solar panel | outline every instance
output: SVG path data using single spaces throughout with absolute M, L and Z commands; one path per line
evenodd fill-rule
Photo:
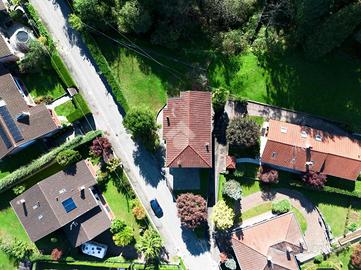
M 7 127 L 15 141 L 16 142 L 18 142 L 24 139 L 20 131 L 16 125 L 7 108 L 6 105 L 2 104 L 1 103 L 0 110 L 0 115 L 3 119 Z
M 72 198 L 70 198 L 66 199 L 66 200 L 62 202 L 64 208 L 67 213 L 68 213 L 77 208 L 77 207 L 74 202 Z

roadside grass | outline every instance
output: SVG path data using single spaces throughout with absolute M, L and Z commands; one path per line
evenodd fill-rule
M 359 102 L 361 98 L 360 85 L 360 65 L 341 56 L 332 54 L 323 59 L 311 62 L 305 59 L 301 53 L 293 52 L 281 57 L 259 58 L 251 52 L 247 52 L 227 59 L 223 56 L 214 55 L 212 63 L 209 68 L 210 83 L 214 87 L 222 86 L 230 89 L 232 95 L 238 98 L 245 98 L 301 111 L 360 126 L 361 112 L 359 108 Z
M 29 93 L 30 93 L 32 97 L 47 96 L 51 96 L 55 99 L 65 95 L 65 90 L 60 79 L 57 74 L 53 69 L 51 69 L 44 72 L 35 74 L 24 74 L 20 76 L 20 77 Z
M 89 114 L 91 112 L 88 106 L 83 98 L 80 94 L 77 94 L 72 97 L 72 100 L 70 100 L 60 105 L 55 108 L 55 111 L 58 115 L 65 116 L 70 123 L 72 123 L 80 119 L 85 115 Z

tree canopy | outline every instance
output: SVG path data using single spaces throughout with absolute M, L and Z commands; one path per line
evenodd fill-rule
M 230 145 L 242 147 L 250 147 L 255 146 L 258 142 L 260 135 L 260 126 L 253 120 L 249 118 L 237 117 L 230 121 L 226 133 L 227 140 Z
M 224 200 L 219 200 L 213 208 L 211 218 L 217 229 L 223 230 L 231 228 L 233 225 L 234 213 L 233 209 L 228 206 L 225 202 Z
M 142 253 L 146 260 L 152 260 L 158 258 L 160 254 L 163 244 L 162 240 L 158 233 L 155 230 L 151 229 L 147 229 L 144 233 L 140 238 L 140 240 L 136 243 L 136 247 L 138 251 Z
M 207 218 L 207 204 L 205 200 L 202 196 L 189 193 L 184 193 L 179 195 L 176 201 L 178 212 L 178 216 L 180 217 L 182 225 L 192 230 L 200 226 L 206 222 Z

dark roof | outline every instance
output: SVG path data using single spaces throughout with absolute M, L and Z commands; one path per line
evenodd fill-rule
M 72 222 L 94 208 L 99 208 L 98 204 L 90 188 L 97 183 L 96 182 L 85 162 L 81 161 L 63 171 L 57 173 L 38 183 L 11 201 L 10 203 L 17 215 L 30 238 L 34 242 Z M 85 235 L 89 236 L 93 236 L 96 231 L 103 230 L 104 226 L 108 226 L 108 218 L 99 222 L 99 216 L 95 215 L 94 223 L 90 222 L 94 226 L 90 232 Z M 68 212 L 63 202 L 70 202 L 75 208 Z M 83 221 L 80 223 L 89 224 Z M 87 216 L 89 219 L 93 216 Z M 82 193 L 83 188 L 84 197 Z M 84 239 L 84 237 L 79 238 Z
M 0 33 L 0 58 L 6 57 L 12 55 L 12 54 L 3 36 Z M 0 12 L 1 10 L 1 2 L 2 4 L 1 0 L 0 1 Z
M 305 243 L 299 226 L 293 213 L 291 212 L 251 226 L 243 229 L 232 234 L 232 246 L 238 262 L 242 270 L 262 270 L 269 269 L 268 264 L 268 260 L 272 261 L 273 269 L 298 270 L 299 268 L 294 255 L 299 253 L 306 249 Z M 291 247 L 292 251 L 291 256 L 287 256 L 287 249 Z
M 333 176 L 351 180 L 356 180 L 361 171 L 361 142 L 355 139 L 350 137 L 331 134 L 325 131 L 313 129 L 308 127 L 272 120 L 270 120 L 269 125 L 268 139 L 264 150 L 262 154 L 262 162 L 284 167 L 304 172 L 306 171 L 306 162 L 311 160 L 314 164 L 308 165 L 311 170 Z
M 181 92 L 180 97 L 169 99 L 167 105 L 163 111 L 163 136 L 166 141 L 166 166 L 169 167 L 208 168 L 212 167 L 212 139 L 211 135 L 212 129 L 212 119 L 211 96 L 211 92 L 195 91 Z
M 1 0 L 0 1 L 0 13 L 2 11 L 6 11 L 6 8 L 4 2 Z
M 25 101 L 16 84 L 12 75 L 3 69 L 1 69 L 0 72 L 0 159 L 18 146 L 50 133 L 58 128 L 52 118 L 51 114 L 44 104 L 33 106 L 29 106 Z

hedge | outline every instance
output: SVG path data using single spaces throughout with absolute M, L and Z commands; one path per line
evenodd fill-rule
M 80 94 L 77 94 L 72 97 L 74 106 L 76 107 L 76 110 L 70 114 L 66 116 L 66 117 L 70 123 L 74 123 L 76 121 L 80 119 L 91 112 L 87 104 L 83 98 Z
M 71 76 L 67 68 L 63 62 L 61 58 L 57 52 L 56 51 L 52 53 L 51 59 L 51 63 L 54 69 L 67 87 L 75 87 L 76 85 Z
M 119 84 L 115 78 L 110 68 L 106 59 L 102 53 L 93 37 L 88 33 L 83 33 L 82 37 L 88 48 L 92 56 L 96 62 L 101 72 L 105 77 L 112 90 L 113 95 L 118 103 L 122 106 L 125 111 L 128 111 L 129 107 L 125 98 L 121 90 L 121 88 Z
M 1 179 L 0 180 L 0 193 L 4 192 L 17 185 L 23 182 L 28 178 L 36 173 L 46 166 L 55 161 L 57 154 L 66 149 L 75 149 L 83 144 L 87 143 L 91 141 L 96 137 L 101 135 L 103 133 L 100 131 L 92 131 L 82 136 L 78 136 L 58 147 L 53 149 L 48 153 L 33 161 L 29 164 L 25 166 L 21 167 L 10 174 Z

